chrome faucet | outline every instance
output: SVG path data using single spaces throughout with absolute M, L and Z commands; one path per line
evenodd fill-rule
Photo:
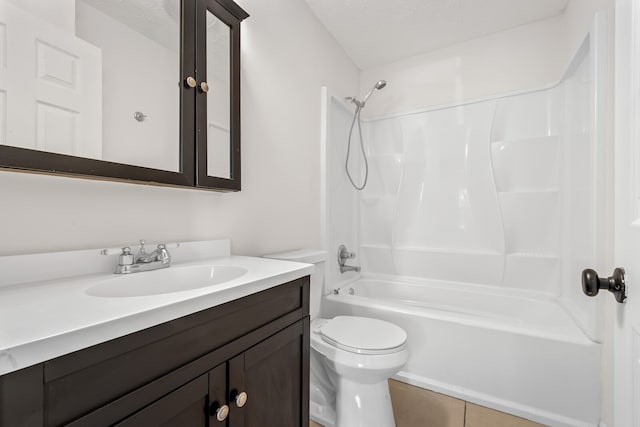
M 361 268 L 360 266 L 349 266 L 345 265 L 347 260 L 355 258 L 356 256 L 355 252 L 349 252 L 344 244 L 339 246 L 338 253 L 338 260 L 340 272 L 343 273 L 350 271 L 360 272 Z
M 130 247 L 123 247 L 119 256 L 118 263 L 115 270 L 115 274 L 127 274 L 139 272 L 148 271 L 169 267 L 171 262 L 171 256 L 165 244 L 158 244 L 156 249 L 148 254 L 145 249 L 145 240 L 140 240 L 141 246 L 137 255 L 132 255 Z M 113 254 L 113 249 L 103 249 L 100 254 L 109 255 Z M 172 245 L 172 247 L 178 247 L 178 244 Z

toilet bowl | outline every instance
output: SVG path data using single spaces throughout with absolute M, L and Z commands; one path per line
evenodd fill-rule
M 324 285 L 324 263 L 328 257 L 326 251 L 310 250 L 298 250 L 265 256 L 269 258 L 315 264 L 315 270 L 311 277 L 310 302 L 311 327 L 310 418 L 326 427 L 357 427 L 362 426 L 395 427 L 387 379 L 398 372 L 408 361 L 407 336 L 403 329 L 389 322 L 376 319 L 352 316 L 337 316 L 331 319 L 324 319 L 319 317 Z
M 375 319 L 349 316 L 338 316 L 332 319 L 314 319 L 311 324 L 311 350 L 316 356 L 316 362 L 322 365 L 332 387 L 328 392 L 335 394 L 335 405 L 328 408 L 321 408 L 319 402 L 313 402 L 315 411 L 336 414 L 332 417 L 319 417 L 318 421 L 327 426 L 343 427 L 350 426 L 395 426 L 387 379 L 396 373 L 406 364 L 409 355 L 406 345 L 406 333 L 401 328 L 388 322 Z

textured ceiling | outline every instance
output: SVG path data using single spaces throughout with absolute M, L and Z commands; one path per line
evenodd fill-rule
M 414 55 L 554 16 L 562 13 L 570 0 L 305 0 L 319 19 L 342 46 L 359 68 L 363 69 L 409 57 Z
M 174 51 L 179 51 L 179 22 L 180 12 L 179 8 L 180 0 L 77 0 L 89 5 L 162 45 Z
M 180 0 L 76 0 L 89 5 L 168 49 L 178 53 L 180 48 L 180 33 L 179 29 L 180 11 Z M 213 59 L 207 72 L 213 74 L 220 80 L 228 82 L 229 78 L 229 27 L 209 12 L 207 18 L 207 47 L 208 57 Z

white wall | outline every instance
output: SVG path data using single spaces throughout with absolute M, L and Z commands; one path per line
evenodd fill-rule
M 564 20 L 561 16 L 547 20 L 540 21 L 430 52 L 400 61 L 362 71 L 361 79 L 360 96 L 368 91 L 377 80 L 385 79 L 389 84 L 372 97 L 363 111 L 363 116 L 372 117 L 454 104 L 464 101 L 526 89 L 540 88 L 557 82 L 568 62 L 565 52 Z
M 0 255 L 95 247 L 117 246 L 144 238 L 155 241 L 178 241 L 227 237 L 233 240 L 233 253 L 256 255 L 299 247 L 320 246 L 320 87 L 325 85 L 342 94 L 357 91 L 359 72 L 335 41 L 325 30 L 303 2 L 296 0 L 240 0 L 240 5 L 252 15 L 242 25 L 242 141 L 243 191 L 229 194 L 8 172 L 0 171 Z
M 75 29 L 75 4 L 76 0 L 49 0 L 45 1 L 41 0 L 6 0 L 26 10 L 31 14 L 40 18 L 70 33 L 74 33 Z

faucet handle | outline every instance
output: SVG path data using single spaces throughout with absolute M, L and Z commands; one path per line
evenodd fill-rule
M 106 256 L 117 255 L 123 255 L 125 250 L 131 250 L 130 247 L 118 247 L 116 248 L 107 248 L 100 250 L 100 254 Z
M 157 250 L 159 260 L 164 264 L 169 264 L 171 260 L 171 256 L 169 252 L 166 247 L 168 246 L 160 242 L 157 246 L 156 252 Z
M 107 256 L 116 255 L 121 255 L 124 250 L 127 249 L 131 250 L 131 248 L 129 247 L 117 247 L 115 248 L 108 248 L 100 250 L 100 254 L 103 255 Z M 166 249 L 172 249 L 180 247 L 180 243 L 174 242 L 173 243 L 169 243 L 165 244 L 164 245 Z M 144 246 L 145 242 L 146 241 L 142 240 L 141 242 Z M 146 249 L 145 252 L 143 253 L 146 253 Z
M 131 248 L 129 247 L 124 247 L 120 256 L 119 257 L 119 265 L 130 265 L 134 264 L 134 258 L 132 254 L 131 253 Z
M 339 259 L 343 260 L 356 258 L 354 257 L 356 256 L 355 252 L 351 252 L 347 250 L 347 248 L 343 245 L 342 244 L 339 248 Z

